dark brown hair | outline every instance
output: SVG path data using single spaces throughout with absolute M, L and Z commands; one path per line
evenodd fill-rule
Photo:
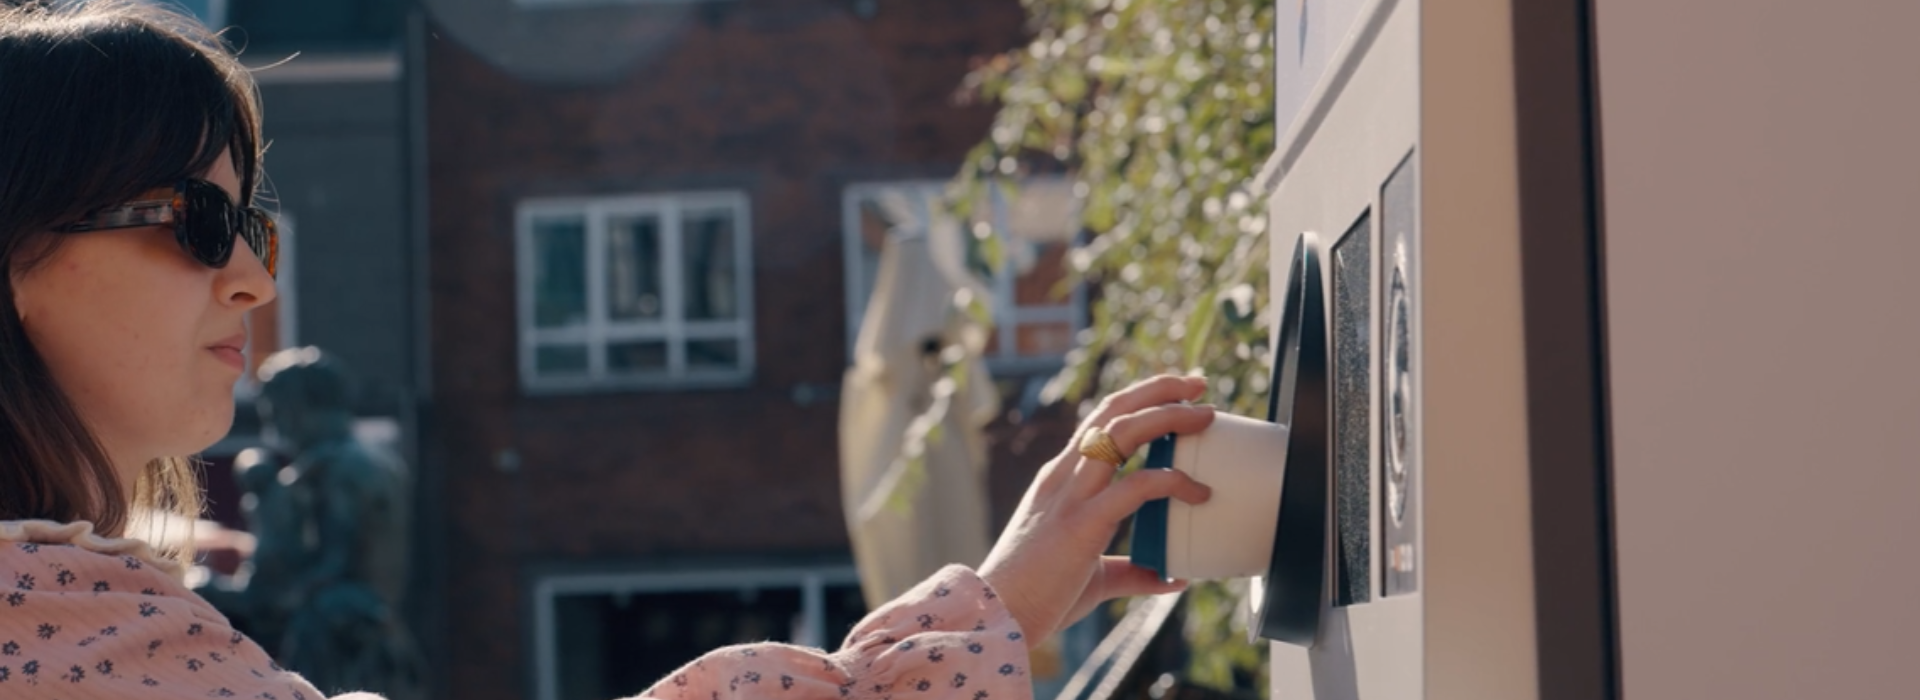
M 0 267 L 8 273 L 0 291 L 0 459 L 0 518 L 92 522 L 102 535 L 123 535 L 136 511 L 198 516 L 199 487 L 186 458 L 166 458 L 147 464 L 136 484 L 122 484 L 101 446 L 58 386 L 29 339 L 13 304 L 13 282 L 57 248 L 63 236 L 49 231 L 61 224 L 206 171 L 223 152 L 231 152 L 244 200 L 250 201 L 259 178 L 261 147 L 257 90 L 250 75 L 218 37 L 192 19 L 154 3 L 114 0 L 31 2 L 12 8 L 0 0 Z

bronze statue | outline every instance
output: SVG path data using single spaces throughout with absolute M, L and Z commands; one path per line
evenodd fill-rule
M 269 450 L 251 447 L 236 455 L 233 466 L 243 495 L 240 506 L 254 541 L 253 550 L 232 579 L 214 579 L 197 591 L 264 648 L 275 656 L 292 610 L 277 596 L 288 589 L 288 579 L 308 556 L 301 516 L 289 501 L 290 490 L 279 480 L 282 474 L 293 477 Z
M 327 692 L 363 690 L 381 693 L 391 700 L 410 700 L 422 696 L 422 665 L 398 610 L 406 582 L 410 484 L 400 459 L 362 443 L 353 435 L 349 377 L 339 363 L 314 347 L 282 350 L 266 359 L 259 374 L 264 384 L 255 404 L 271 441 L 294 459 L 282 467 L 261 451 L 250 451 L 235 462 L 247 499 L 243 505 L 257 544 L 242 581 L 225 583 L 206 591 L 207 597 L 268 646 L 282 664 Z

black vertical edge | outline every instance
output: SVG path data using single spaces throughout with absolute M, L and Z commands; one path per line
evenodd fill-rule
M 1321 608 L 1326 601 L 1327 531 L 1330 499 L 1330 398 L 1327 371 L 1328 340 L 1320 242 L 1314 233 L 1302 233 L 1298 238 L 1280 314 L 1269 403 L 1269 421 L 1289 426 L 1280 508 L 1276 518 L 1275 535 L 1264 583 L 1263 608 L 1256 612 L 1258 636 L 1302 647 L 1311 646 L 1318 637 Z
M 1616 700 L 1620 695 L 1606 380 L 1603 250 L 1597 81 L 1592 0 L 1512 0 L 1513 30 L 1533 538 L 1540 697 L 1544 700 Z
M 405 392 L 408 437 L 413 448 L 408 456 L 413 475 L 412 556 L 409 594 L 406 603 L 408 621 L 424 662 L 426 697 L 443 697 L 450 683 L 450 642 L 447 630 L 450 611 L 446 606 L 449 562 L 447 552 L 447 489 L 432 404 L 431 288 L 428 278 L 430 264 L 427 117 L 427 54 L 432 28 L 430 12 L 423 0 L 408 1 L 401 40 L 403 134 L 409 231 L 408 264 L 411 340 L 411 386 Z

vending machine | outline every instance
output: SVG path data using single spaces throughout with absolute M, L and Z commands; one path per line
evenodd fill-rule
M 1312 639 L 1279 638 L 1271 651 L 1275 698 L 1604 697 L 1611 673 L 1601 439 L 1592 197 L 1581 103 L 1585 55 L 1576 3 L 1537 3 L 1526 18 L 1524 2 L 1307 2 L 1281 30 L 1279 100 L 1298 96 L 1298 108 L 1282 107 L 1285 136 L 1265 173 L 1276 298 L 1285 301 L 1303 271 L 1325 307 L 1325 395 L 1310 400 L 1325 411 L 1326 567 L 1322 607 Z M 1277 404 L 1304 398 L 1290 387 L 1278 387 Z M 1512 30 L 1516 20 L 1534 21 L 1536 33 L 1524 36 Z M 1540 586 L 1542 569 L 1554 571 L 1553 586 Z M 1538 73 L 1527 86 L 1516 65 Z
M 1253 634 L 1270 641 L 1273 699 L 1920 697 L 1907 669 L 1920 652 L 1920 607 L 1904 589 L 1920 572 L 1912 541 L 1920 515 L 1905 499 L 1920 489 L 1912 436 L 1920 422 L 1920 316 L 1910 284 L 1920 252 L 1913 202 L 1920 199 L 1920 67 L 1902 28 L 1920 27 L 1920 5 L 1850 0 L 1814 5 L 1765 0 L 1290 0 L 1279 4 L 1276 99 L 1281 138 L 1255 189 L 1266 196 L 1273 259 L 1274 391 L 1265 433 L 1239 420 L 1149 448 L 1148 467 L 1189 469 L 1232 498 L 1142 513 L 1133 556 L 1174 576 L 1253 577 Z

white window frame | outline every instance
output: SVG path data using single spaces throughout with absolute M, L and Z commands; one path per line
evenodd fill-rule
M 561 595 L 665 594 L 721 590 L 799 589 L 802 594 L 803 638 L 792 640 L 796 645 L 819 648 L 827 644 L 825 587 L 832 585 L 859 585 L 858 571 L 852 566 L 778 567 L 686 571 L 665 573 L 621 573 L 550 575 L 537 578 L 532 591 L 533 601 L 536 696 L 539 700 L 559 700 L 560 694 L 556 600 Z
M 1054 371 L 1062 366 L 1065 355 L 1018 356 L 1018 325 L 1025 323 L 1066 322 L 1076 334 L 1089 326 L 1087 289 L 1085 284 L 1076 285 L 1066 303 L 1039 307 L 1024 307 L 1017 304 L 1012 256 L 1008 255 L 989 284 L 990 306 L 996 328 L 998 345 L 987 349 L 985 360 L 989 371 L 998 374 L 1015 374 Z M 861 204 L 888 190 L 907 190 L 918 194 L 923 220 L 929 219 L 927 209 L 939 201 L 949 184 L 947 180 L 904 180 L 885 182 L 861 182 L 848 185 L 843 191 L 843 251 L 846 274 L 847 353 L 850 361 L 874 282 L 866 266 L 863 252 Z M 992 195 L 996 229 L 1005 231 L 1005 207 L 996 188 Z
M 755 370 L 751 208 L 747 196 L 739 192 L 719 191 L 588 198 L 554 198 L 522 201 L 516 213 L 516 281 L 518 301 L 519 365 L 522 388 L 531 394 L 633 389 L 717 388 L 745 385 Z M 734 214 L 737 238 L 734 252 L 740 317 L 732 320 L 690 321 L 682 318 L 682 211 L 724 209 Z M 613 216 L 657 213 L 661 219 L 662 295 L 663 319 L 612 323 L 607 317 L 605 289 L 607 220 Z M 537 328 L 535 324 L 533 222 L 540 218 L 585 217 L 587 241 L 587 317 L 585 325 L 566 328 Z M 606 353 L 608 343 L 655 339 L 667 341 L 669 363 L 664 373 L 645 375 L 609 374 Z M 584 377 L 544 376 L 537 372 L 537 348 L 560 343 L 584 344 L 588 351 L 588 371 Z M 685 341 L 729 339 L 739 341 L 740 365 L 732 369 L 689 369 L 686 364 Z

